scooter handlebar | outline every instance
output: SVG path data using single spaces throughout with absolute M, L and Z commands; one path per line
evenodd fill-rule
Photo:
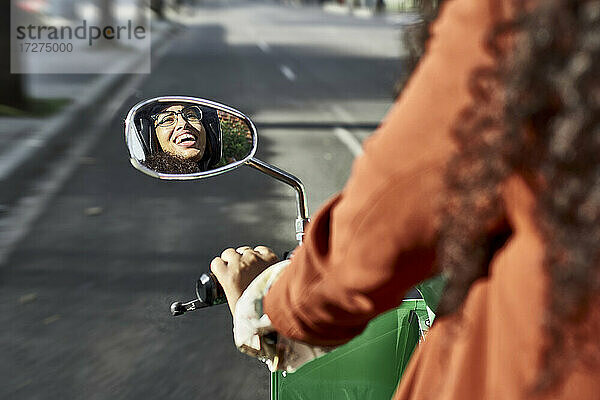
M 197 299 L 187 302 L 188 303 L 176 302 L 172 303 L 171 308 L 171 314 L 174 316 L 179 316 L 189 311 L 193 311 L 198 309 L 226 303 L 227 301 L 223 288 L 214 275 L 210 272 L 201 275 L 197 281 L 196 286 L 196 293 Z M 288 259 L 292 256 L 292 251 L 284 253 L 283 259 Z
M 222 287 L 216 278 L 212 273 L 203 273 L 197 281 L 196 290 L 197 299 L 187 302 L 188 303 L 176 302 L 172 303 L 170 309 L 172 316 L 177 316 L 182 315 L 187 312 L 220 304 L 226 303 L 227 300 Z

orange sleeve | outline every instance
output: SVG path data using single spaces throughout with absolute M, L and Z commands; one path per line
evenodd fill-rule
M 495 11 L 487 0 L 455 0 L 448 3 L 434 27 L 426 55 L 400 98 L 375 134 L 366 142 L 363 155 L 354 162 L 351 176 L 344 190 L 321 209 L 313 219 L 303 245 L 298 248 L 290 266 L 272 287 L 264 299 L 264 310 L 280 334 L 316 345 L 342 344 L 360 333 L 372 317 L 398 305 L 407 290 L 433 273 L 437 232 L 439 224 L 436 211 L 444 192 L 443 178 L 445 165 L 456 149 L 451 137 L 451 128 L 469 102 L 468 80 L 473 69 L 493 62 L 484 50 L 485 36 L 494 19 Z

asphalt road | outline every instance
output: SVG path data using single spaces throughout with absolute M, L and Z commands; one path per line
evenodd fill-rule
M 225 305 L 174 318 L 168 314 L 171 301 L 192 299 L 194 280 L 226 246 L 267 244 L 281 253 L 294 247 L 294 191 L 250 168 L 241 168 L 229 174 L 197 182 L 159 182 L 131 169 L 122 139 L 122 121 L 128 109 L 141 99 L 167 94 L 198 96 L 229 104 L 253 118 L 260 132 L 257 157 L 291 172 L 304 181 L 312 210 L 343 187 L 358 149 L 357 145 L 372 132 L 391 104 L 392 86 L 401 66 L 398 27 L 381 18 L 363 19 L 324 13 L 316 8 L 300 8 L 267 3 L 205 2 L 194 12 L 187 10 L 181 21 L 184 25 L 160 59 L 154 62 L 152 75 L 136 80 L 124 103 L 117 95 L 98 105 L 99 112 L 109 107 L 109 116 L 71 133 L 74 146 L 87 130 L 96 129 L 101 134 L 90 150 L 76 156 L 76 169 L 55 186 L 55 194 L 39 199 L 40 215 L 8 254 L 0 269 L 0 399 L 52 400 L 57 399 L 267 399 L 269 395 L 269 373 L 264 365 L 237 352 L 232 341 L 231 318 Z

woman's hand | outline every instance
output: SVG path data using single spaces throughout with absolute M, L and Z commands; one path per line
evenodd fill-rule
M 210 265 L 211 270 L 222 286 L 226 295 L 231 312 L 234 314 L 236 303 L 243 292 L 254 279 L 257 276 L 268 267 L 277 262 L 278 258 L 272 250 L 264 246 L 259 246 L 252 249 L 248 246 L 243 246 L 236 249 L 230 248 L 224 250 L 220 257 L 214 258 Z

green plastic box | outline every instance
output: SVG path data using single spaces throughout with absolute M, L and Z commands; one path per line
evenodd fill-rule
M 271 375 L 272 400 L 390 400 L 417 344 L 431 324 L 431 310 L 435 310 L 443 289 L 444 281 L 440 276 L 424 282 L 417 287 L 423 299 L 406 299 L 399 307 L 380 316 L 371 321 L 363 333 L 348 343 L 319 358 L 304 365 L 295 372 L 286 374 L 279 371 Z M 429 304 L 430 312 L 426 311 Z

